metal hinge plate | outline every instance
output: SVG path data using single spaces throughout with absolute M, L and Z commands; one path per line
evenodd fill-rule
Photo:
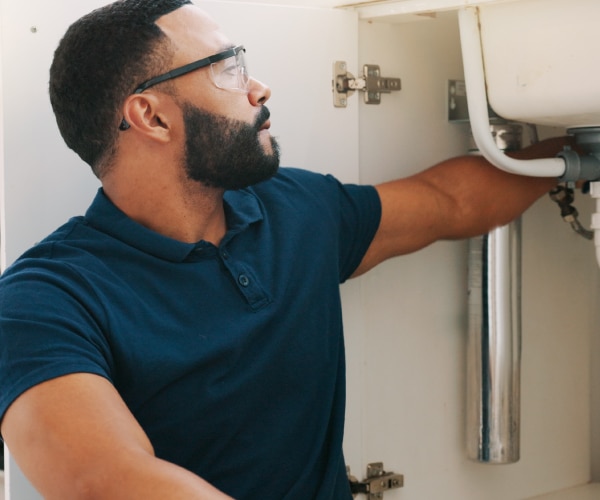
M 362 481 L 358 481 L 355 477 L 351 475 L 348 466 L 347 471 L 353 497 L 359 494 L 367 494 L 369 500 L 381 500 L 385 491 L 402 488 L 404 485 L 404 479 L 403 475 L 385 471 L 382 462 L 368 464 L 367 469 L 367 478 Z
M 348 98 L 356 91 L 360 91 L 364 92 L 364 99 L 366 104 L 381 104 L 381 93 L 388 93 L 401 90 L 401 80 L 398 78 L 382 77 L 379 65 L 365 64 L 363 67 L 363 75 L 359 78 L 355 78 L 352 74 L 347 71 L 347 66 L 345 61 L 335 61 L 333 67 L 333 95 L 335 107 L 346 107 Z

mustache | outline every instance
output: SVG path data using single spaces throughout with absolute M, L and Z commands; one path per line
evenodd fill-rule
M 265 106 L 263 105 L 260 110 L 255 120 L 254 127 L 255 127 L 258 132 L 262 126 L 268 121 L 270 117 L 270 113 L 269 109 Z

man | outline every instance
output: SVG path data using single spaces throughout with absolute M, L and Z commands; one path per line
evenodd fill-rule
M 556 183 L 551 179 L 524 178 L 501 173 L 477 156 L 449 160 L 415 176 L 374 187 L 342 185 L 333 178 L 293 169 L 279 169 L 278 146 L 269 133 L 268 87 L 246 74 L 242 47 L 233 45 L 209 16 L 186 0 L 122 0 L 82 18 L 70 28 L 57 50 L 51 70 L 50 94 L 59 127 L 67 144 L 89 163 L 103 185 L 85 216 L 69 221 L 7 269 L 0 283 L 0 408 L 2 435 L 23 471 L 46 498 L 167 499 L 350 499 L 342 453 L 345 377 L 339 282 L 360 275 L 386 259 L 417 250 L 441 238 L 466 238 L 511 221 Z M 551 140 L 524 154 L 553 156 L 563 142 Z

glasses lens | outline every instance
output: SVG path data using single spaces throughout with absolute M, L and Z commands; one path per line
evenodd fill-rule
M 219 88 L 229 90 L 233 90 L 247 92 L 248 90 L 249 77 L 246 66 L 243 48 L 236 55 L 215 63 L 211 63 L 211 72 L 214 83 Z

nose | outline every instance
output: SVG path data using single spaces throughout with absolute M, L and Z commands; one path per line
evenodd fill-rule
M 254 106 L 264 105 L 271 95 L 271 91 L 270 87 L 256 79 L 250 77 L 248 97 L 250 103 Z

